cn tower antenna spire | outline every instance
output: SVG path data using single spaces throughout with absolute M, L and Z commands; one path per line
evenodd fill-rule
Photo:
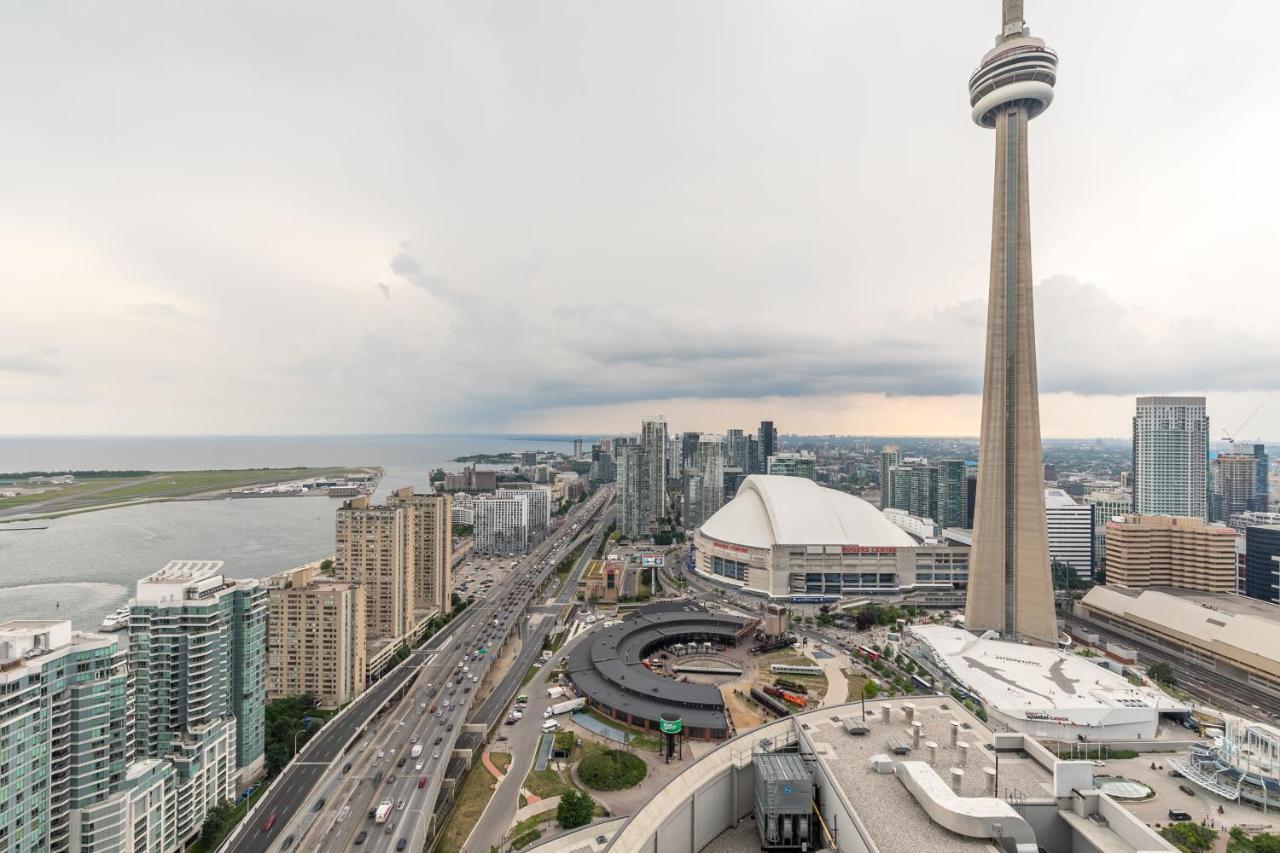
M 1016 24 L 1022 24 L 1024 20 L 1023 5 L 1022 0 L 1003 0 L 1003 25 Z

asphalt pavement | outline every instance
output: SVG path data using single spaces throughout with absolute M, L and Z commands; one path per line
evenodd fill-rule
M 220 850 L 229 853 L 267 853 L 287 849 L 337 851 L 351 848 L 361 832 L 367 833 L 358 849 L 372 851 L 392 850 L 403 837 L 408 849 L 421 850 L 431 831 L 431 817 L 447 763 L 496 648 L 478 661 L 471 656 L 487 633 L 491 644 L 519 629 L 515 623 L 534 588 L 525 567 L 548 557 L 557 544 L 576 534 L 571 525 L 590 518 L 608 504 L 612 490 L 605 489 L 569 514 L 558 529 L 495 584 L 488 595 L 468 608 L 418 651 L 392 670 L 320 730 L 272 784 L 265 795 Z M 527 642 L 517 661 L 500 685 L 522 678 L 541 648 L 541 638 Z M 394 811 L 384 826 L 368 820 L 368 811 L 383 799 L 392 801 Z M 419 759 L 409 757 L 411 738 L 417 736 L 424 745 Z M 555 618 L 545 616 L 539 632 L 543 637 Z M 460 675 L 459 665 L 469 669 L 462 683 L 449 683 Z M 269 831 L 263 828 L 272 814 L 277 817 Z M 402 696 L 380 711 L 397 693 Z

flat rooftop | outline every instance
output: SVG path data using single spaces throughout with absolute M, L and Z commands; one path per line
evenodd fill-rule
M 1248 615 L 1280 623 L 1280 605 L 1233 593 L 1213 593 L 1166 586 L 1155 586 L 1142 589 L 1131 589 L 1114 586 L 1107 586 L 1111 590 L 1135 598 L 1145 589 L 1166 594 L 1232 615 Z
M 872 756 L 889 752 L 891 739 L 910 746 L 913 737 L 903 709 L 907 703 L 915 706 L 914 720 L 922 723 L 921 747 L 904 756 L 890 756 L 896 765 L 900 761 L 928 761 L 927 742 L 937 743 L 935 771 L 946 781 L 953 766 L 965 770 L 960 797 L 987 797 L 985 767 L 995 767 L 992 733 L 957 702 L 946 697 L 910 697 L 910 701 L 892 700 L 889 723 L 882 722 L 880 703 L 868 702 L 866 722 L 857 708 L 852 708 L 855 722 L 871 730 L 860 737 L 847 733 L 841 720 L 851 715 L 848 705 L 829 716 L 816 712 L 797 717 L 820 759 L 869 831 L 881 853 L 918 853 L 922 851 L 992 851 L 991 840 L 960 836 L 935 823 L 895 774 L 876 773 L 872 765 Z M 1053 797 L 1053 775 L 1035 760 L 1020 753 L 1005 751 L 1000 754 L 999 783 L 1002 794 L 1014 793 L 1031 799 Z M 951 720 L 960 722 L 958 743 L 969 743 L 968 763 L 962 763 L 959 747 L 949 746 Z
M 1123 677 L 1083 657 L 1050 648 L 980 638 L 962 629 L 944 626 L 928 625 L 909 628 L 910 635 L 921 640 L 934 652 L 936 659 L 950 669 L 954 676 L 987 703 L 1007 713 L 1017 713 L 1053 709 L 1063 712 L 1103 712 L 1118 708 L 1148 708 L 1161 711 L 1185 710 L 1184 706 L 1156 690 L 1132 685 Z

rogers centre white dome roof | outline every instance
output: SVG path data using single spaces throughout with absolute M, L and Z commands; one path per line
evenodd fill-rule
M 708 519 L 699 529 L 706 536 L 732 544 L 767 549 L 775 545 L 852 545 L 876 547 L 909 547 L 917 544 L 907 533 L 886 519 L 879 510 L 863 499 L 838 491 L 822 487 L 807 478 L 756 474 L 745 478 L 734 499 Z

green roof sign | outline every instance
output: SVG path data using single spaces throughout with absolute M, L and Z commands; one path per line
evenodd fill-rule
M 659 726 L 660 732 L 667 734 L 677 734 L 681 732 L 683 727 L 682 720 L 678 719 L 673 720 L 659 719 Z

